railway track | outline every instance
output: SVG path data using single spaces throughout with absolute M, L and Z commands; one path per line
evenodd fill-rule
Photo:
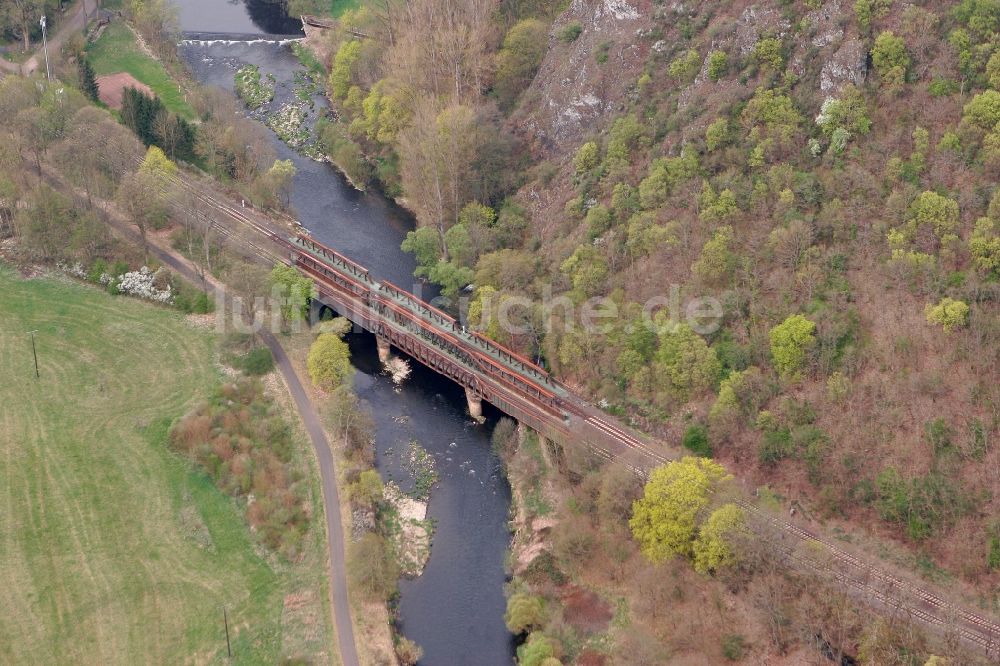
M 292 236 L 254 220 L 243 209 L 176 175 L 171 182 L 181 191 L 277 247 L 277 251 L 249 238 L 238 237 L 235 231 L 222 224 L 213 227 L 231 242 L 244 244 L 256 256 L 268 262 L 297 266 L 320 283 L 323 289 L 338 290 L 341 298 L 353 298 L 366 306 L 374 302 L 391 313 L 406 331 L 434 347 L 439 365 L 453 361 L 454 356 L 443 356 L 441 348 L 461 349 L 468 361 L 467 368 L 493 383 L 491 390 L 502 392 L 504 398 L 538 419 L 558 420 L 557 429 L 570 436 L 563 414 L 574 417 L 600 437 L 583 440 L 595 454 L 607 461 L 622 461 L 637 474 L 646 478 L 651 468 L 674 459 L 651 441 L 606 418 L 600 410 L 581 399 L 537 365 L 473 331 L 464 330 L 455 319 L 390 283 L 374 281 L 367 269 L 305 235 Z M 779 547 L 781 555 L 796 566 L 827 574 L 847 589 L 892 612 L 901 612 L 935 630 L 953 633 L 984 652 L 988 658 L 1000 664 L 1000 624 L 986 616 L 955 605 L 935 593 L 874 566 L 825 537 L 740 499 L 736 501 L 761 528 L 792 541 Z M 830 557 L 831 562 L 821 562 L 803 555 L 800 544 L 818 544 Z M 325 262 L 341 267 L 337 281 L 317 267 Z M 293 252 L 312 260 L 292 260 Z

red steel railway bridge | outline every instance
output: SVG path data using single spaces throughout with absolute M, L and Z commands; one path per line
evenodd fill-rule
M 481 418 L 483 400 L 543 434 L 562 441 L 568 433 L 570 416 L 584 416 L 573 394 L 536 364 L 477 332 L 467 329 L 451 316 L 387 281 L 377 281 L 366 269 L 334 250 L 305 235 L 297 235 L 287 239 L 292 264 L 316 283 L 319 301 L 376 336 L 381 360 L 386 360 L 392 346 L 457 382 L 465 388 L 470 415 Z

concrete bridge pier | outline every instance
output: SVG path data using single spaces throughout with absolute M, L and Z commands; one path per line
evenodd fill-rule
M 391 347 L 389 340 L 380 336 L 376 336 L 377 349 L 379 361 L 384 364 L 389 360 Z
M 481 422 L 484 420 L 482 406 L 482 399 L 478 396 L 469 388 L 465 388 L 465 394 L 467 399 L 469 414 L 476 420 Z

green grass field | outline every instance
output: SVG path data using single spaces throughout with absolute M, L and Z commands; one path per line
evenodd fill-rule
M 161 63 L 145 54 L 138 48 L 133 33 L 123 23 L 111 23 L 97 41 L 88 47 L 88 56 L 97 76 L 122 72 L 127 72 L 141 82 L 149 86 L 168 109 L 192 120 L 195 116 L 193 108 L 186 102 L 180 89 L 176 83 L 169 75 Z
M 168 426 L 201 399 L 219 380 L 215 334 L 191 326 L 177 313 L 57 278 L 24 280 L 0 264 L 0 581 L 0 664 L 220 663 L 227 660 L 222 608 L 228 608 L 235 663 L 273 664 L 293 654 L 329 661 L 330 642 L 329 613 L 322 556 L 325 537 L 317 511 L 304 563 L 281 565 L 255 547 L 238 507 L 203 475 L 166 449 Z M 35 329 L 42 378 L 35 380 L 29 332 Z

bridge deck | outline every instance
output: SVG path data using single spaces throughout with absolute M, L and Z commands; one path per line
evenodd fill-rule
M 389 299 L 394 303 L 406 309 L 440 334 L 473 346 L 514 373 L 522 374 L 544 384 L 547 389 L 562 397 L 568 397 L 567 390 L 535 364 L 479 334 L 469 330 L 449 315 L 388 282 L 380 282 L 372 278 L 368 270 L 327 247 L 311 239 L 292 237 L 291 241 L 295 246 L 329 267 L 338 271 L 344 279 L 359 283 L 371 291 Z

